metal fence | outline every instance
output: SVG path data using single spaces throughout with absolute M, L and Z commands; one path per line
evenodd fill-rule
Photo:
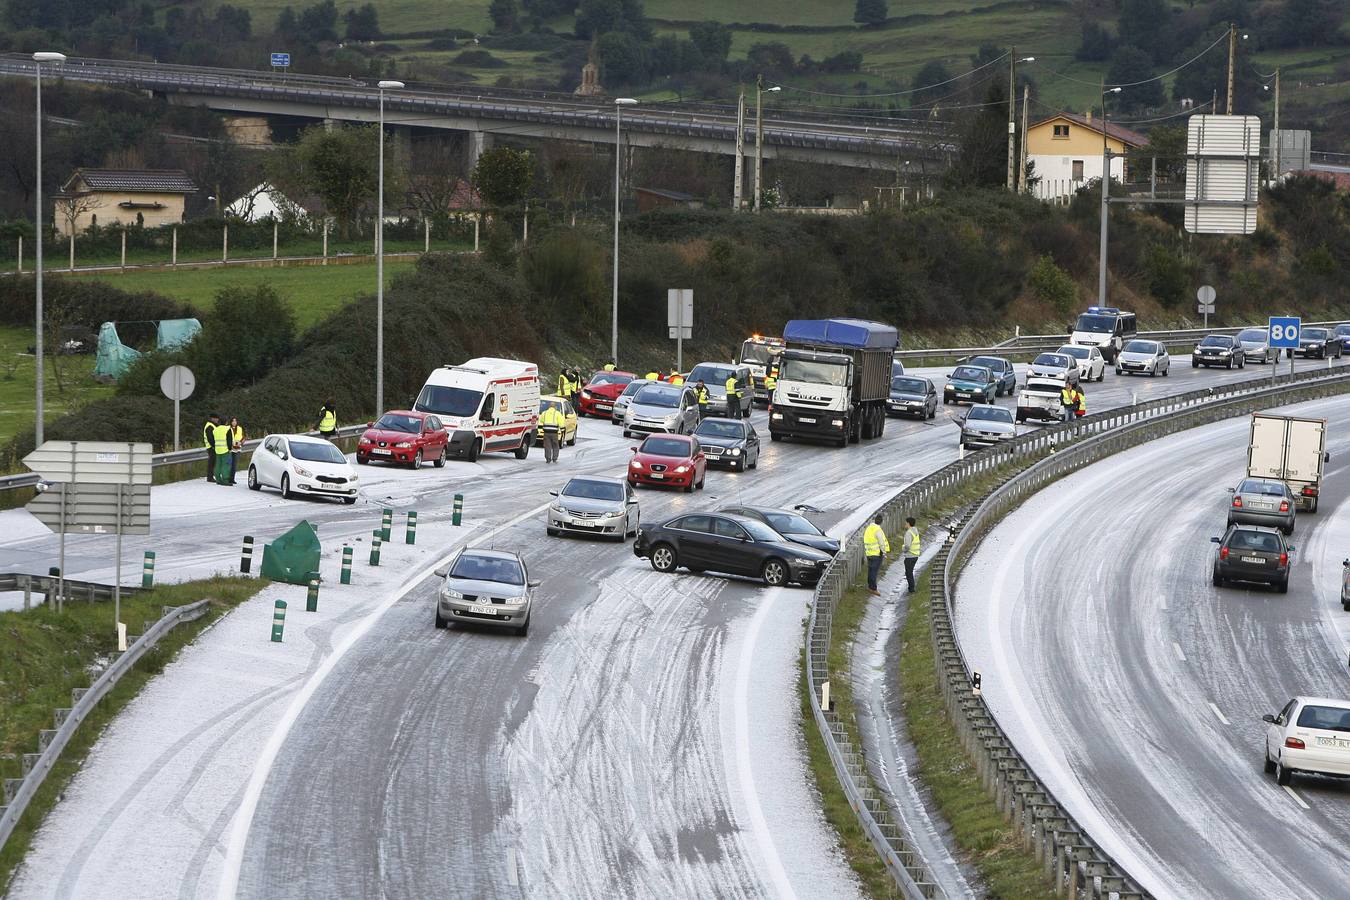
M 1247 411 L 1350 390 L 1350 372 L 1315 370 L 1278 378 L 1273 388 L 1268 378 L 1231 383 L 1097 413 L 1062 425 L 1031 432 L 1002 446 L 969 455 L 911 485 L 879 509 L 888 533 L 900 530 L 904 517 L 950 497 L 955 490 L 1005 467 L 1021 470 L 985 499 L 954 524 L 952 542 L 939 549 L 930 567 L 930 616 L 939 677 L 949 713 L 985 787 L 1065 896 L 1141 898 L 1149 895 L 1069 816 L 1023 761 L 999 727 L 981 697 L 972 691 L 968 670 L 954 636 L 949 605 L 950 562 L 980 528 L 1034 489 L 1072 469 L 1136 443 Z M 833 768 L 861 824 L 903 893 L 940 896 L 902 831 L 891 820 L 886 803 L 866 776 L 862 756 L 851 744 L 836 712 L 821 707 L 821 688 L 830 678 L 827 661 L 834 612 L 844 592 L 864 570 L 860 525 L 825 572 L 813 596 L 808 621 L 806 667 L 813 716 L 829 752 Z
M 56 709 L 54 715 L 55 728 L 40 731 L 38 737 L 38 752 L 22 754 L 22 778 L 4 780 L 3 793 L 4 804 L 0 806 L 0 849 L 5 845 L 38 790 L 79 727 L 101 700 L 163 636 L 180 623 L 193 620 L 205 614 L 209 600 L 202 600 L 180 607 L 165 607 L 163 616 L 138 638 L 86 689 L 75 689 L 72 693 L 72 707 Z

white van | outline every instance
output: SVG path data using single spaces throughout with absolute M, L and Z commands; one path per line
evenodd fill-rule
M 1125 344 L 1136 337 L 1137 331 L 1136 314 L 1111 307 L 1098 307 L 1094 306 L 1078 317 L 1074 326 L 1069 329 L 1071 344 L 1097 347 L 1108 364 L 1113 363 Z
M 513 451 L 519 460 L 527 457 L 537 427 L 540 394 L 538 368 L 534 363 L 494 358 L 474 358 L 459 366 L 443 366 L 430 374 L 413 407 L 417 411 L 433 413 L 441 419 L 449 435 L 448 452 L 474 462 L 483 451 Z

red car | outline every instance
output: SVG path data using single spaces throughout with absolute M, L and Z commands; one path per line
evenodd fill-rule
M 360 439 L 356 453 L 357 463 L 363 465 L 375 461 L 387 461 L 407 465 L 415 469 L 420 468 L 423 462 L 430 461 L 437 467 L 444 467 L 446 460 L 449 435 L 436 415 L 414 411 L 392 411 L 384 414 L 378 421 L 371 423 Z
M 696 488 L 703 488 L 706 474 L 706 459 L 698 441 L 691 436 L 683 435 L 654 434 L 647 437 L 639 447 L 632 448 L 635 454 L 629 465 L 627 478 L 630 485 L 670 485 L 683 488 L 687 492 L 691 492 Z
M 615 399 L 637 377 L 634 373 L 621 371 L 597 371 L 578 395 L 577 409 L 580 415 L 607 419 L 611 417 Z

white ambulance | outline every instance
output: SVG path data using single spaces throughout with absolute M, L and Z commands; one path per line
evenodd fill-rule
M 443 366 L 430 374 L 414 405 L 415 410 L 434 414 L 440 418 L 449 434 L 448 450 L 453 455 L 475 462 L 484 451 L 513 451 L 519 460 L 527 457 L 537 426 L 540 394 L 538 368 L 534 363 L 486 357 L 472 359 L 459 366 Z

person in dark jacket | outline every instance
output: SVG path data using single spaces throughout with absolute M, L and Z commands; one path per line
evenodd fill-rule
M 323 406 L 315 426 L 320 436 L 330 440 L 337 440 L 337 420 L 334 401 L 330 399 Z
M 216 483 L 216 469 L 217 461 L 215 451 L 214 429 L 220 426 L 220 416 L 215 413 L 210 413 L 203 429 L 203 445 L 206 450 L 206 481 Z

